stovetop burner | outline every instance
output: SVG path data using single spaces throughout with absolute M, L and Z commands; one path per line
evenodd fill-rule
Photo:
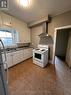
M 40 50 L 43 51 L 45 51 L 45 49 Z
M 36 50 L 40 50 L 38 47 Z
M 48 49 L 37 48 L 34 50 L 38 51 L 43 52 L 47 50 Z
M 48 45 L 37 45 L 39 46 L 35 49 L 33 49 L 37 52 L 43 53 L 47 51 L 48 49 Z
M 36 50 L 45 51 L 45 49 L 41 49 L 37 48 Z

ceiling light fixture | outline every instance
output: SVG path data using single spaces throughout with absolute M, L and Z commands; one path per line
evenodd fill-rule
M 29 3 L 29 0 L 20 0 L 20 4 L 25 7 L 28 7 Z

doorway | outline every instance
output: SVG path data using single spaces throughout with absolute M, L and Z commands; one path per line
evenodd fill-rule
M 67 48 L 69 35 L 70 29 L 59 29 L 61 30 L 57 30 L 56 44 L 55 51 L 55 56 L 56 56 L 62 60 L 65 61 L 66 57 Z
M 58 28 L 55 29 L 54 42 L 54 48 L 53 53 L 54 51 L 53 57 L 53 61 L 55 64 L 55 58 L 56 56 L 61 59 L 61 60 L 67 62 L 65 63 L 69 63 L 67 64 L 71 67 L 71 58 L 70 59 L 71 54 L 70 56 L 71 50 L 71 46 L 70 48 L 71 45 L 69 45 L 70 43 L 69 42 L 71 41 L 69 41 L 71 37 L 71 26 L 67 26 Z M 70 61 L 70 62 L 69 62 L 69 61 Z

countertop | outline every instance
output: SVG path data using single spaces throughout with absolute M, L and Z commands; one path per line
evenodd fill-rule
M 32 46 L 26 47 L 22 46 L 24 47 L 16 47 L 8 48 L 4 49 L 6 50 L 6 54 L 7 53 L 18 51 L 23 49 L 34 48 Z M 2 54 L 4 50 L 2 48 L 1 50 Z

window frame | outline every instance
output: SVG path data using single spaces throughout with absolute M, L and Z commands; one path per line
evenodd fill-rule
M 13 44 L 13 38 L 12 30 L 4 29 L 0 29 L 1 33 L 3 30 L 3 32 L 7 32 L 8 34 L 8 32 L 12 34 L 11 35 L 12 37 L 7 37 L 7 35 L 5 33 L 6 37 L 0 37 L 0 39 L 1 39 L 5 38 L 3 39 L 9 38 L 7 39 L 11 38 L 12 39 L 12 43 L 10 44 L 4 43 L 5 46 L 8 46 Z M 3 42 L 4 42 L 4 41 L 3 40 Z

